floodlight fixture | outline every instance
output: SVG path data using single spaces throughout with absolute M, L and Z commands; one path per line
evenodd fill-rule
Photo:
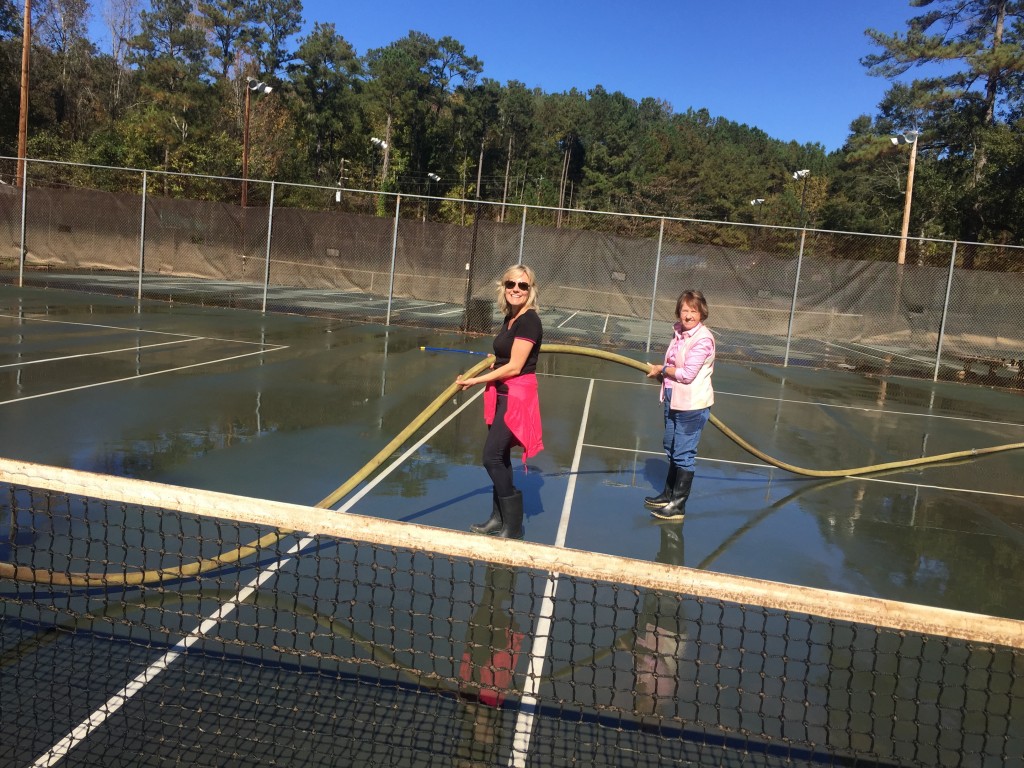
M 430 181 L 437 182 L 441 182 L 441 177 L 434 173 L 428 171 L 427 177 Z
M 804 179 L 810 175 L 811 171 L 808 169 L 803 169 L 793 172 L 792 177 L 795 181 L 796 180 Z
M 388 145 L 387 142 L 377 137 L 371 137 L 370 142 L 377 147 L 381 149 L 387 149 Z
M 765 199 L 763 198 L 755 198 L 750 201 L 750 205 L 761 205 L 765 203 Z
M 893 145 L 908 144 L 914 144 L 921 133 L 918 131 L 907 131 L 907 132 L 890 137 L 890 140 Z
M 259 81 L 255 78 L 251 76 L 247 76 L 247 86 L 249 90 L 258 93 L 268 94 L 273 91 L 273 87 L 264 82 Z

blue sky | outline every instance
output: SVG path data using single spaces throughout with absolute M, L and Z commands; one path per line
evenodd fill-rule
M 850 122 L 861 114 L 873 114 L 889 83 L 868 75 L 859 58 L 876 50 L 863 32 L 870 27 L 889 33 L 906 31 L 906 20 L 916 12 L 906 0 L 654 0 L 634 2 L 605 0 L 549 2 L 538 0 L 451 2 L 447 0 L 391 0 L 379 3 L 354 3 L 335 0 L 303 0 L 307 31 L 315 21 L 335 23 L 336 29 L 362 55 L 417 30 L 436 38 L 453 36 L 484 63 L 483 75 L 503 83 L 513 79 L 551 93 L 576 88 L 585 92 L 597 84 L 637 100 L 648 96 L 666 100 L 676 112 L 705 108 L 713 115 L 759 128 L 777 140 L 822 143 L 829 152 L 843 146 Z

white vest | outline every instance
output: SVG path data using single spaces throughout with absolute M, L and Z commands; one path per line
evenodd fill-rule
M 698 339 L 707 338 L 712 341 L 712 350 L 691 383 L 683 384 L 677 381 L 671 381 L 671 399 L 670 406 L 672 410 L 685 411 L 701 410 L 710 407 L 714 402 L 712 379 L 715 357 L 714 336 L 703 324 L 692 336 L 683 339 L 676 352 L 676 360 L 681 368 L 687 351 Z

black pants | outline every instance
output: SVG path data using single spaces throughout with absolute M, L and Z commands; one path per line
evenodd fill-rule
M 493 423 L 490 425 L 483 449 L 483 465 L 491 479 L 498 497 L 511 497 L 514 491 L 511 457 L 511 449 L 516 441 L 511 431 L 505 423 L 508 401 L 507 395 L 499 394 Z

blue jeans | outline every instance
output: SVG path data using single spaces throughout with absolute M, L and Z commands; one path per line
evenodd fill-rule
M 677 411 L 671 409 L 668 397 L 664 403 L 665 413 L 665 429 L 663 446 L 671 463 L 684 471 L 694 472 L 696 453 L 702 431 L 710 417 L 710 408 L 690 411 Z

